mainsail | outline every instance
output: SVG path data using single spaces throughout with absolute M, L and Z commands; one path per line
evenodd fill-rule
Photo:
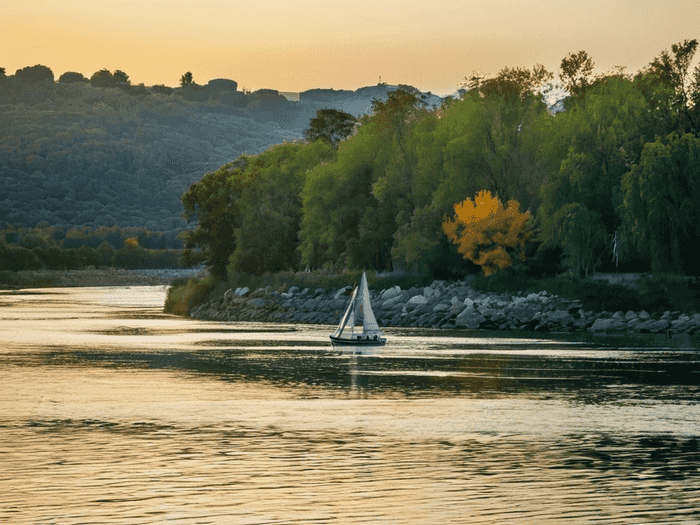
M 360 286 L 354 289 L 353 293 L 347 308 L 336 331 L 331 337 L 331 342 L 339 344 L 348 344 L 344 342 L 362 342 L 383 345 L 386 340 L 382 337 L 383 334 L 379 327 L 371 307 L 370 296 L 365 272 L 363 273 Z M 362 327 L 360 331 L 359 326 Z

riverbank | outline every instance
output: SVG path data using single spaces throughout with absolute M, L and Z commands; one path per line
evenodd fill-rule
M 484 293 L 473 289 L 470 280 L 452 282 L 435 281 L 429 286 L 412 288 L 404 290 L 397 286 L 379 291 L 370 291 L 374 313 L 381 327 L 412 327 L 419 328 L 542 332 L 610 334 L 658 334 L 688 342 L 691 338 L 700 337 L 700 313 L 683 313 L 678 311 L 648 312 L 644 310 L 593 311 L 585 309 L 583 301 L 563 298 L 544 291 L 536 293 Z M 223 295 L 195 306 L 189 314 L 192 318 L 209 320 L 271 322 L 315 324 L 337 324 L 349 300 L 350 286 L 328 292 L 321 288 L 314 289 L 292 286 L 284 293 L 268 287 L 252 291 L 245 287 L 227 290 Z
M 5 271 L 0 273 L 0 289 L 56 287 L 127 286 L 167 285 L 178 279 L 191 277 L 201 270 L 196 268 L 131 270 L 112 268 L 91 269 L 78 270 L 30 270 L 15 272 Z

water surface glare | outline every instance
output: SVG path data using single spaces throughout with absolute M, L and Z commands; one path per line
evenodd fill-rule
M 597 348 L 586 344 L 533 338 L 487 337 L 477 333 L 387 329 L 388 346 L 369 356 L 334 352 L 327 339 L 333 327 L 196 321 L 161 314 L 165 287 L 105 287 L 0 291 L 0 522 L 43 524 L 181 523 L 260 524 L 279 523 L 504 524 L 604 523 L 609 524 L 700 524 L 700 353 L 694 350 Z

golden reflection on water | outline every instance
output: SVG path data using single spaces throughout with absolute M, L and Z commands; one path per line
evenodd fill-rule
M 357 356 L 334 351 L 327 340 L 332 327 L 274 326 L 201 322 L 160 314 L 165 289 L 156 287 L 39 290 L 30 295 L 0 293 L 0 432 L 0 521 L 15 523 L 323 523 L 614 523 L 700 523 L 700 414 L 696 376 L 669 377 L 668 370 L 697 370 L 697 355 L 606 350 L 543 341 L 422 335 L 418 332 L 388 330 L 390 341 L 383 354 Z M 660 373 L 676 359 L 680 365 Z

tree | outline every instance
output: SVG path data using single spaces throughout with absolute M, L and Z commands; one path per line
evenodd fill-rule
M 671 45 L 671 54 L 666 50 L 662 51 L 649 65 L 646 72 L 650 73 L 665 87 L 670 91 L 670 111 L 673 118 L 678 120 L 677 127 L 684 131 L 688 131 L 695 126 L 697 108 L 691 108 L 690 103 L 698 97 L 696 89 L 698 88 L 696 77 L 700 76 L 700 65 L 696 69 L 695 74 L 691 76 L 690 65 L 698 47 L 698 39 L 692 39 Z
M 187 220 L 197 217 L 197 227 L 193 230 L 182 231 L 181 236 L 184 243 L 183 257 L 186 263 L 198 262 L 198 258 L 193 251 L 198 248 L 213 277 L 218 281 L 226 278 L 228 260 L 236 247 L 234 231 L 240 224 L 237 201 L 241 191 L 241 167 L 245 167 L 247 162 L 245 158 L 239 158 L 236 162 L 222 166 L 217 171 L 206 174 L 199 182 L 192 184 L 181 197 L 184 209 L 183 217 Z
M 311 119 L 309 128 L 305 132 L 306 139 L 310 142 L 319 139 L 323 140 L 336 149 L 339 143 L 351 134 L 358 120 L 353 116 L 346 112 L 334 109 L 319 109 L 315 117 Z
M 571 53 L 562 59 L 560 67 L 560 78 L 565 88 L 573 98 L 577 98 L 584 94 L 588 88 L 593 84 L 593 77 L 592 75 L 595 64 L 592 58 L 588 56 L 587 51 L 580 51 L 577 53 Z
M 111 87 L 115 87 L 116 83 L 112 74 L 108 69 L 103 69 L 96 72 L 91 76 L 90 81 L 91 85 L 95 87 L 103 87 L 107 88 Z
M 189 71 L 182 75 L 180 81 L 180 85 L 183 87 L 194 83 L 192 73 Z
M 52 82 L 54 81 L 54 75 L 51 69 L 42 65 L 34 65 L 36 66 L 27 67 L 17 70 L 15 74 L 16 80 L 24 82 L 37 82 L 45 80 Z
M 493 197 L 489 191 L 483 190 L 476 194 L 474 201 L 468 198 L 454 205 L 455 214 L 453 219 L 445 218 L 442 224 L 443 230 L 451 242 L 457 245 L 460 253 L 467 259 L 482 267 L 484 274 L 489 275 L 512 264 L 511 252 L 518 248 L 520 261 L 525 261 L 524 245 L 533 236 L 530 227 L 530 212 L 519 212 L 519 202 L 512 200 L 508 202 L 508 208 L 504 208 L 498 197 Z
M 129 76 L 124 72 L 120 70 L 116 70 L 113 75 L 113 78 L 115 83 L 119 83 L 130 84 Z
M 542 96 L 542 90 L 546 83 L 553 79 L 553 74 L 540 64 L 535 64 L 531 70 L 524 68 L 504 68 L 493 78 L 487 78 L 479 72 L 473 72 L 470 77 L 466 77 L 463 86 L 468 88 L 474 95 L 478 94 L 485 97 L 501 97 L 510 102 L 534 96 L 538 98 Z
M 700 181 L 698 177 L 700 170 L 700 138 L 692 134 L 673 133 L 645 145 L 640 159 L 623 178 L 622 184 L 623 198 L 622 209 L 626 227 L 639 248 L 650 259 L 653 272 L 679 272 L 698 273 L 697 259 L 695 250 L 700 240 Z
M 600 214 L 590 210 L 579 203 L 569 203 L 559 209 L 552 219 L 546 222 L 544 226 L 546 239 L 557 242 L 561 247 L 571 270 L 578 274 L 584 273 L 586 276 L 598 266 L 602 258 L 602 252 L 606 244 L 606 231 Z
M 68 84 L 78 82 L 87 82 L 89 81 L 85 76 L 80 73 L 76 72 L 65 72 L 59 77 L 58 82 L 64 84 Z

